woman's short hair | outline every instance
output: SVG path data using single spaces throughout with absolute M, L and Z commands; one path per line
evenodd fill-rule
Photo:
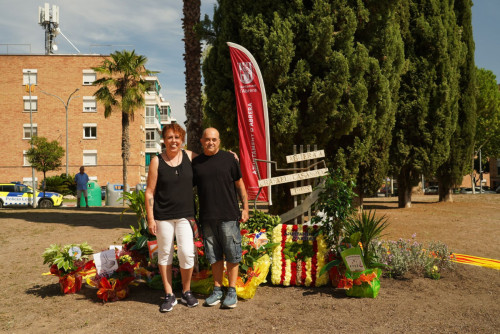
M 162 138 L 166 139 L 165 138 L 166 134 L 168 130 L 172 130 L 175 134 L 178 134 L 183 142 L 185 141 L 185 137 L 186 131 L 177 123 L 171 123 L 173 124 L 168 124 L 163 127 L 162 132 Z

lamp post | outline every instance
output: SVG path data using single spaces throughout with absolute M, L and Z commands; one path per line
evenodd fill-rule
M 66 104 L 63 99 L 58 96 L 44 91 L 40 89 L 41 92 L 47 95 L 49 95 L 55 97 L 60 100 L 63 104 L 65 108 L 66 114 L 66 177 L 68 177 L 68 155 L 69 157 L 68 150 L 68 110 L 69 104 L 72 98 L 75 97 L 79 97 L 77 96 L 73 96 L 78 90 L 79 92 L 79 88 L 78 88 L 69 95 Z
M 30 139 L 31 149 L 33 149 L 33 131 L 32 110 L 32 97 L 31 93 L 32 89 L 31 78 L 31 71 L 27 71 L 28 75 L 28 90 L 29 94 L 30 114 Z M 36 191 L 35 176 L 35 171 L 33 166 L 31 166 L 32 172 L 32 186 L 33 190 L 32 199 L 32 203 L 31 203 L 33 208 L 36 208 L 36 201 L 35 199 L 37 195 Z

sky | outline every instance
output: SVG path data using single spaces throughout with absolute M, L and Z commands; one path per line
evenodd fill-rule
M 96 53 L 108 54 L 118 50 L 135 50 L 137 54 L 148 57 L 147 69 L 161 72 L 157 74 L 162 87 L 161 94 L 171 105 L 173 117 L 182 125 L 186 119 L 184 105 L 185 104 L 184 51 L 182 23 L 182 0 L 150 0 L 146 1 L 128 0 L 51 0 L 48 4 L 59 6 L 59 26 L 61 31 L 82 54 Z M 0 0 L 0 54 L 14 54 L 44 54 L 44 30 L 38 23 L 38 7 L 44 5 L 45 1 L 25 0 Z M 472 10 L 473 31 L 475 42 L 475 60 L 477 66 L 493 71 L 500 82 L 500 34 L 498 30 L 498 21 L 500 17 L 500 0 L 476 0 Z M 78 52 L 62 35 L 58 35 L 55 40 L 58 47 L 57 54 L 73 54 Z M 206 13 L 211 17 L 216 0 L 201 0 L 202 19 Z

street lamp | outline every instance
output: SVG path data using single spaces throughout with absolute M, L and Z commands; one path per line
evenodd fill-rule
M 66 177 L 68 177 L 68 155 L 69 157 L 68 150 L 68 107 L 70 102 L 73 97 L 79 97 L 77 96 L 73 96 L 78 90 L 79 92 L 79 88 L 78 88 L 69 95 L 66 104 L 63 99 L 58 96 L 44 91 L 40 89 L 39 89 L 42 93 L 55 97 L 60 100 L 63 104 L 65 108 L 66 114 Z
M 31 91 L 32 93 L 31 75 L 31 71 L 27 70 L 28 76 L 28 86 L 27 86 L 29 94 L 30 116 L 30 138 L 31 149 L 33 149 L 33 128 L 32 107 L 32 98 Z M 31 203 L 33 208 L 36 208 L 36 195 L 35 172 L 33 165 L 31 166 L 32 172 L 32 188 L 33 192 L 32 197 L 32 203 Z

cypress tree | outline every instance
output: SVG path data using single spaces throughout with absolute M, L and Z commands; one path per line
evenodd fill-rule
M 463 54 L 460 50 L 459 31 L 455 28 L 456 22 L 452 1 L 430 0 L 409 0 L 402 9 L 402 34 L 405 47 L 405 55 L 407 63 L 407 70 L 402 76 L 399 93 L 400 97 L 399 107 L 396 114 L 396 122 L 393 132 L 393 140 L 390 152 L 393 172 L 397 176 L 398 188 L 398 207 L 411 207 L 411 188 L 417 185 L 421 174 L 428 176 L 434 175 L 439 167 L 447 160 L 450 152 L 450 138 L 455 130 L 457 119 L 458 65 Z
M 229 41 L 241 44 L 251 52 L 258 62 L 262 72 L 268 100 L 273 159 L 283 165 L 284 155 L 291 153 L 293 144 L 315 144 L 326 150 L 328 160 L 343 168 L 348 176 L 359 179 L 360 186 L 358 192 L 362 195 L 365 187 L 378 186 L 387 167 L 387 155 L 395 110 L 392 100 L 399 85 L 399 72 L 403 64 L 403 49 L 395 14 L 398 2 L 386 1 L 356 1 L 338 0 L 294 1 L 277 0 L 272 2 L 260 0 L 250 2 L 220 0 L 214 14 L 213 25 L 215 37 L 210 51 L 203 65 L 207 99 L 205 110 L 210 124 L 221 130 L 221 140 L 230 148 L 237 148 L 238 136 L 233 80 L 228 49 L 225 43 Z
M 469 162 L 473 152 L 476 118 L 476 110 L 475 91 L 476 81 L 474 57 L 474 44 L 471 19 L 472 13 L 471 14 L 472 0 L 455 0 L 455 12 L 457 24 L 461 32 L 462 42 L 464 43 L 465 55 L 463 63 L 458 68 L 460 76 L 459 83 L 458 118 L 456 128 L 450 140 L 450 153 L 446 162 L 440 166 L 436 174 L 439 182 L 439 201 L 452 201 L 451 190 L 454 186 L 461 184 L 464 176 L 470 168 Z

